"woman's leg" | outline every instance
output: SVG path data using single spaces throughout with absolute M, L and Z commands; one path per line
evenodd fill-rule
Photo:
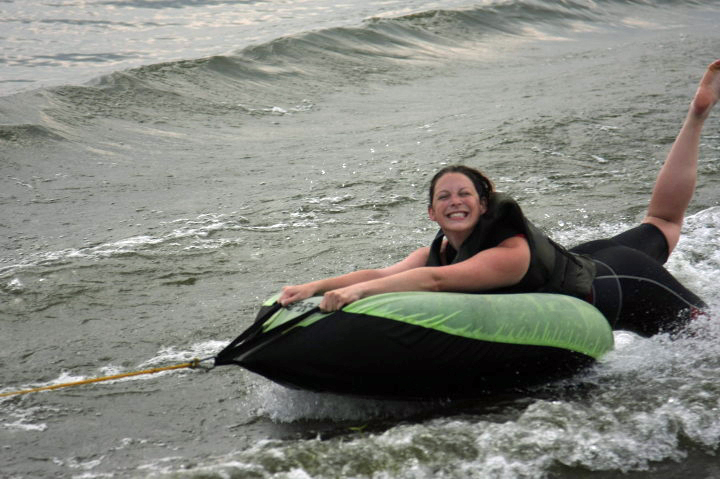
M 616 245 L 599 250 L 591 255 L 598 265 L 598 273 L 593 282 L 593 304 L 604 314 L 613 328 L 633 331 L 644 336 L 650 336 L 662 331 L 670 331 L 680 329 L 691 319 L 705 309 L 706 305 L 699 297 L 685 287 L 654 259 L 638 250 L 624 245 Z
M 665 236 L 668 244 L 668 254 L 672 252 L 678 242 L 685 212 L 693 195 L 695 187 L 700 136 L 704 122 L 720 96 L 720 60 L 716 60 L 708 68 L 701 81 L 682 127 L 657 178 L 648 209 L 647 215 L 643 222 L 652 224 L 659 228 Z

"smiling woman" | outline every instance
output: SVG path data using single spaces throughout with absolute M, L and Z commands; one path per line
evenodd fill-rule
M 322 311 L 334 311 L 362 298 L 382 293 L 410 291 L 435 291 L 481 293 L 512 293 L 545 292 L 575 296 L 590 302 L 600 309 L 612 326 L 650 335 L 694 317 L 705 305 L 699 298 L 680 284 L 662 266 L 677 243 L 685 212 L 694 192 L 697 173 L 698 145 L 704 121 L 720 95 L 720 59 L 711 64 L 701 81 L 684 123 L 657 179 L 646 217 L 641 224 L 612 238 L 585 243 L 568 251 L 551 240 L 528 220 L 517 203 L 505 194 L 495 192 L 491 182 L 479 171 L 463 165 L 446 166 L 433 177 L 430 187 L 429 218 L 438 224 L 440 231 L 430 247 L 420 248 L 398 263 L 383 269 L 363 270 L 336 277 L 284 288 L 277 302 L 284 306 L 317 294 L 325 294 L 319 306 Z
M 460 165 L 446 168 L 437 173 L 431 183 L 430 192 L 430 201 L 428 212 L 430 219 L 439 225 L 455 248 L 459 248 L 469 235 L 481 216 L 487 212 L 489 196 L 493 189 L 485 187 L 480 178 L 489 184 L 488 180 L 478 171 Z

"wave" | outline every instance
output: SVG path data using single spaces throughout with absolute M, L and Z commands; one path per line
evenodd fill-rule
M 59 141 L 65 139 L 45 126 L 32 124 L 21 124 L 19 125 L 14 125 L 0 126 L 0 141 L 16 143 L 21 143 L 27 141 L 35 142 L 40 141 L 50 140 Z
M 215 5 L 238 4 L 254 4 L 261 3 L 265 0 L 118 0 L 107 0 L 99 3 L 107 5 L 114 5 L 120 7 L 163 9 L 168 8 L 180 8 L 191 7 L 199 5 Z
M 217 118 L 248 118 L 271 115 L 288 115 L 310 111 L 322 96 L 348 87 L 370 88 L 407 82 L 454 61 L 484 61 L 483 51 L 491 50 L 490 38 L 557 38 L 579 29 L 611 27 L 629 16 L 637 16 L 645 9 L 656 9 L 673 2 L 660 0 L 613 0 L 609 1 L 569 0 L 560 2 L 529 0 L 498 1 L 467 8 L 451 10 L 435 9 L 394 17 L 371 17 L 356 27 L 337 27 L 282 37 L 263 44 L 248 47 L 233 54 L 155 64 L 109 74 L 81 86 L 66 85 L 43 90 L 45 101 L 31 107 L 43 112 L 33 116 L 37 123 L 17 122 L 19 113 L 10 112 L 0 135 L 0 142 L 12 143 L 70 136 L 63 128 L 83 128 L 104 119 L 118 119 L 151 124 L 185 123 L 190 119 Z M 15 95 L 38 97 L 32 91 Z

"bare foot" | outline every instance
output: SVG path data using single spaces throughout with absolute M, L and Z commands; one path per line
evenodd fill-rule
M 710 64 L 700 83 L 698 89 L 692 102 L 690 110 L 691 114 L 701 119 L 705 119 L 708 115 L 720 96 L 720 60 L 717 60 Z

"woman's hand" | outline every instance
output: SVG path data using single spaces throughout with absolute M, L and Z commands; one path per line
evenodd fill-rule
M 283 306 L 317 295 L 326 293 L 320 304 L 320 309 L 324 311 L 334 311 L 339 309 L 343 306 L 363 297 L 383 291 L 380 289 L 374 292 L 371 286 L 377 280 L 422 266 L 426 263 L 429 253 L 429 248 L 425 247 L 417 250 L 401 261 L 387 268 L 378 269 L 360 270 L 336 277 L 318 280 L 302 284 L 284 287 L 277 301 Z M 363 287 L 357 286 L 363 282 Z
M 344 306 L 360 299 L 364 297 L 362 288 L 358 284 L 345 287 L 329 291 L 325 293 L 319 307 L 321 311 L 326 312 L 336 311 L 340 309 Z
M 284 307 L 290 304 L 313 296 L 316 292 L 316 287 L 311 283 L 304 283 L 306 284 L 295 285 L 283 287 L 281 294 L 277 301 Z
M 363 290 L 355 285 L 345 287 L 326 292 L 319 306 L 322 311 L 327 312 L 338 310 L 344 306 L 363 297 L 361 291 Z M 284 307 L 292 303 L 314 296 L 317 292 L 316 286 L 312 283 L 307 283 L 303 284 L 283 287 L 281 294 L 277 301 Z

